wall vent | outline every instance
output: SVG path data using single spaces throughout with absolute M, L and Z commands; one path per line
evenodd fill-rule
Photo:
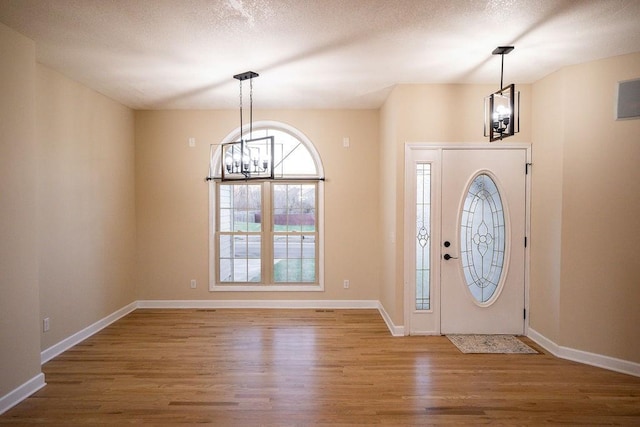
M 618 82 L 616 117 L 617 120 L 634 119 L 640 119 L 640 78 L 637 79 Z

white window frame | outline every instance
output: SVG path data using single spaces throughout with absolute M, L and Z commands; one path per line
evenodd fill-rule
M 324 179 L 324 169 L 319 155 L 312 142 L 301 132 L 297 129 L 284 123 L 275 121 L 259 121 L 253 123 L 253 130 L 272 129 L 287 133 L 299 140 L 307 149 L 315 162 L 317 173 L 317 209 L 316 218 L 318 242 L 318 252 L 317 257 L 318 267 L 318 283 L 276 284 L 271 283 L 271 278 L 265 278 L 268 283 L 258 284 L 216 283 L 216 270 L 218 261 L 216 239 L 216 228 L 218 211 L 216 190 L 217 184 L 214 179 L 209 181 L 209 290 L 213 292 L 284 292 L 320 292 L 324 291 L 324 268 L 325 264 L 324 249 Z M 221 151 L 219 145 L 212 154 L 210 176 L 216 176 L 212 173 L 221 169 Z M 239 140 L 242 134 L 250 129 L 247 124 L 242 130 L 238 128 L 226 136 L 222 142 L 222 144 Z M 275 182 L 284 183 L 296 183 L 303 179 L 308 179 L 308 176 L 289 176 L 285 179 L 279 179 Z M 273 262 L 263 258 L 263 262 Z M 271 242 L 263 242 L 263 244 L 271 244 Z

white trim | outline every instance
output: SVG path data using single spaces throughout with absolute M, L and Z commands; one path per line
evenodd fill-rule
M 379 309 L 379 301 L 375 300 L 141 300 L 137 302 L 137 308 L 152 308 L 156 309 L 161 308 L 171 309 L 190 308 L 235 308 L 239 309 L 246 308 L 301 309 Z
M 513 142 L 509 143 L 501 142 L 485 143 L 487 142 L 453 143 L 449 143 L 431 142 L 427 143 L 419 142 L 406 142 L 406 146 L 413 150 L 431 150 L 438 149 L 457 150 L 480 149 L 512 149 L 516 148 L 523 149 L 531 149 L 531 143 L 521 142 Z
M 43 364 L 47 362 L 70 348 L 86 339 L 123 317 L 135 310 L 137 307 L 137 303 L 133 302 L 98 321 L 74 334 L 66 338 L 54 345 L 41 352 L 41 363 Z
M 381 302 L 378 301 L 377 308 L 382 317 L 386 324 L 392 336 L 396 337 L 405 336 L 405 330 L 404 326 L 396 326 L 393 322 L 391 318 L 384 308 Z
M 621 373 L 640 377 L 640 363 L 625 360 L 603 355 L 561 346 L 557 344 L 531 328 L 529 328 L 527 336 L 535 342 L 557 357 Z
M 524 303 L 525 314 L 523 335 L 528 335 L 529 328 L 530 274 L 531 252 L 530 252 L 532 236 L 531 229 L 531 214 L 532 194 L 531 190 L 532 180 L 532 156 L 532 145 L 529 145 L 526 150 L 525 181 L 525 236 L 527 243 L 524 249 L 524 284 L 525 288 Z
M 43 373 L 40 373 L 0 398 L 0 415 L 1 415 L 27 398 L 45 386 L 45 377 Z
M 528 332 L 526 336 L 531 339 L 553 355 L 559 358 L 559 347 L 556 343 L 551 340 L 540 334 L 530 327 L 529 326 Z
M 217 197 L 216 190 L 216 186 L 214 180 L 209 180 L 209 197 L 208 202 L 209 220 L 208 247 L 209 245 L 208 261 L 209 279 L 208 277 L 209 285 L 209 291 L 213 290 L 215 286 L 215 282 L 217 263 L 215 231 L 216 229 L 217 216 L 215 201 Z
M 270 284 L 256 285 L 233 285 L 211 284 L 209 291 L 214 292 L 285 292 L 289 291 L 304 292 L 324 292 L 324 288 L 321 284 L 305 285 L 274 285 Z

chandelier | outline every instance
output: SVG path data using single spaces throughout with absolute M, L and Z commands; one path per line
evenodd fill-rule
M 274 136 L 253 138 L 253 79 L 260 75 L 252 71 L 248 71 L 234 76 L 239 82 L 240 101 L 239 105 L 240 115 L 240 140 L 221 144 L 221 172 L 220 176 L 222 181 L 260 179 L 274 179 Z M 249 94 L 249 113 L 248 138 L 244 139 L 245 131 L 243 124 L 243 96 L 242 89 L 244 80 L 249 80 L 250 89 Z
M 485 113 L 484 136 L 489 137 L 490 141 L 500 140 L 513 135 L 519 132 L 519 114 L 520 92 L 516 92 L 515 84 L 511 84 L 507 86 L 503 86 L 504 63 L 504 55 L 509 53 L 515 48 L 512 46 L 500 46 L 492 51 L 492 55 L 501 55 L 502 62 L 501 67 L 500 87 L 498 91 L 493 93 L 485 98 Z

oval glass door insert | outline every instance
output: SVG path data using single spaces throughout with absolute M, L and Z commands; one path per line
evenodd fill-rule
M 505 250 L 505 218 L 503 206 L 499 191 L 493 179 L 488 174 L 479 174 L 471 183 L 467 192 L 461 217 L 460 234 L 461 261 L 468 290 L 476 301 L 481 304 L 487 303 L 496 294 L 504 268 Z

